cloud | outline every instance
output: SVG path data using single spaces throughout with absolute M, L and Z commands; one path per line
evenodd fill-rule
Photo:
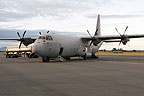
M 1 0 L 0 3 L 0 12 L 1 18 L 0 16 L 0 21 L 4 22 L 5 21 L 17 20 L 24 19 L 28 18 L 29 19 L 33 17 L 42 16 L 47 17 L 51 17 L 60 19 L 64 20 L 63 19 L 67 18 L 67 16 L 70 16 L 76 13 L 76 14 L 80 14 L 89 10 L 92 8 L 100 7 L 101 6 L 106 4 L 110 4 L 111 1 L 105 0 Z
M 0 20 L 2 22 L 10 21 L 21 20 L 22 19 L 34 17 L 34 14 L 23 13 L 22 15 L 22 13 L 10 12 L 1 10 L 0 13 L 0 17 L 1 15 Z
M 144 17 L 144 14 L 139 14 L 135 15 L 101 15 L 101 17 L 105 18 L 109 18 L 108 19 L 110 18 L 112 19 L 119 18 L 131 18 Z M 94 18 L 94 20 L 97 16 L 97 14 L 90 14 L 85 17 L 90 18 Z
M 132 18 L 143 17 L 144 15 L 140 14 L 134 14 L 136 15 L 131 14 L 133 15 L 102 15 L 102 17 L 107 18 Z
M 25 37 L 33 37 L 37 38 L 39 36 L 39 32 L 42 32 L 40 33 L 44 34 L 49 30 L 40 29 L 42 30 L 24 30 L 10 29 L 0 29 L 0 38 L 19 38 L 17 34 L 18 31 L 22 37 L 23 32 L 26 31 L 28 32 L 26 34 Z M 82 36 L 80 35 L 84 36 L 84 35 L 88 36 L 88 34 L 87 33 L 77 32 L 70 32 L 58 31 L 54 30 L 50 30 L 49 29 L 50 33 L 59 34 L 67 35 L 76 36 Z
M 72 14 L 81 10 L 85 10 L 87 9 L 86 6 L 82 7 L 83 3 L 81 4 L 80 2 L 80 4 L 73 2 L 65 2 L 62 0 L 46 0 L 48 1 L 42 0 L 16 0 L 8 1 L 10 0 L 6 0 L 4 1 L 0 1 L 0 2 L 3 7 L 1 7 L 0 14 L 1 16 L 0 21 L 3 21 L 16 20 L 28 18 L 40 16 L 48 16 L 48 17 L 50 16 L 58 18 L 58 17 L 62 18 L 61 17 L 65 18 L 68 15 Z
M 22 37 L 22 35 L 25 30 L 9 29 L 0 29 L 0 38 L 19 38 L 17 34 L 18 31 L 21 35 Z M 36 37 L 40 34 L 38 33 L 40 30 L 26 30 L 27 32 L 25 36 L 26 37 Z M 41 30 L 41 31 L 42 31 L 43 30 Z

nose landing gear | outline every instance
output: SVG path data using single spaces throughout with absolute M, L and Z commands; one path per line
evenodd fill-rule
M 42 62 L 49 62 L 50 58 L 48 57 L 42 57 Z

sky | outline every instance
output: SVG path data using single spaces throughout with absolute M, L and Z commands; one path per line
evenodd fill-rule
M 40 31 L 45 34 L 48 29 L 51 33 L 52 32 L 74 35 L 84 35 L 89 36 L 86 31 L 88 29 L 92 35 L 93 34 L 94 34 L 96 25 L 97 15 L 100 14 L 101 16 L 101 34 L 104 35 L 118 35 L 118 34 L 114 28 L 118 28 L 119 31 L 122 35 L 127 25 L 129 27 L 126 33 L 127 34 L 144 34 L 144 8 L 143 3 L 144 5 L 144 0 L 0 0 L 0 38 L 18 38 L 16 33 L 17 31 L 21 33 L 21 34 L 26 30 L 27 30 L 26 37 L 36 37 L 40 34 L 37 33 Z M 101 49 L 105 49 L 120 48 L 134 50 L 139 49 L 143 50 L 144 48 L 144 38 L 140 38 L 142 39 L 130 39 L 129 43 L 130 47 L 127 44 L 126 46 L 120 45 L 119 47 L 119 43 L 104 43 L 101 47 Z M 0 47 L 7 46 L 16 46 L 20 43 L 18 42 L 17 42 L 0 41 Z

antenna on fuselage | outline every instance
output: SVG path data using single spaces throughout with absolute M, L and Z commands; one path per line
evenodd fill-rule
M 46 32 L 49 33 L 49 30 Z
M 38 33 L 41 35 L 41 32 Z
M 49 31 L 48 29 L 47 33 L 51 32 Z M 43 33 L 39 32 L 40 35 Z

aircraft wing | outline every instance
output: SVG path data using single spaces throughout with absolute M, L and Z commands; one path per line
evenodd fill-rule
M 121 36 L 119 35 L 114 35 L 110 36 L 101 36 L 95 37 L 103 41 L 104 40 L 119 39 L 121 39 Z M 144 34 L 140 34 L 136 35 L 125 35 L 125 37 L 130 39 L 131 38 L 140 38 L 144 37 Z
M 16 38 L 1 38 L 0 40 L 13 40 L 20 41 L 20 39 Z
M 92 38 L 95 40 L 102 40 L 100 41 L 108 40 L 117 39 L 121 39 L 121 36 L 119 35 L 109 35 L 107 36 L 96 36 Z M 140 38 L 144 37 L 144 34 L 140 34 L 136 35 L 125 35 L 127 39 L 128 37 L 129 39 L 132 38 Z M 93 39 L 90 37 L 82 37 L 81 39 L 84 41 L 89 41 Z M 115 42 L 113 41 L 108 41 L 111 42 Z M 117 40 L 116 42 L 118 42 Z
M 140 38 L 144 37 L 144 34 L 140 34 L 136 35 L 119 35 L 105 36 L 100 36 L 88 37 L 84 37 L 80 39 L 84 42 L 88 42 L 91 41 L 90 45 L 93 43 L 96 47 L 97 45 L 98 44 L 102 41 L 107 43 L 116 42 L 120 42 L 120 44 L 123 43 L 123 45 L 127 45 L 126 44 L 129 40 L 131 38 Z
M 9 40 L 16 41 L 20 41 L 20 46 L 21 46 L 22 42 L 25 46 L 29 46 L 27 45 L 34 43 L 36 39 L 37 38 L 0 38 L 0 40 Z M 20 47 L 19 47 L 19 48 L 20 48 Z
M 21 41 L 21 39 L 19 38 L 0 38 L 0 40 L 12 40 L 17 41 Z M 37 39 L 35 38 L 23 38 L 24 40 L 29 39 L 35 41 Z

